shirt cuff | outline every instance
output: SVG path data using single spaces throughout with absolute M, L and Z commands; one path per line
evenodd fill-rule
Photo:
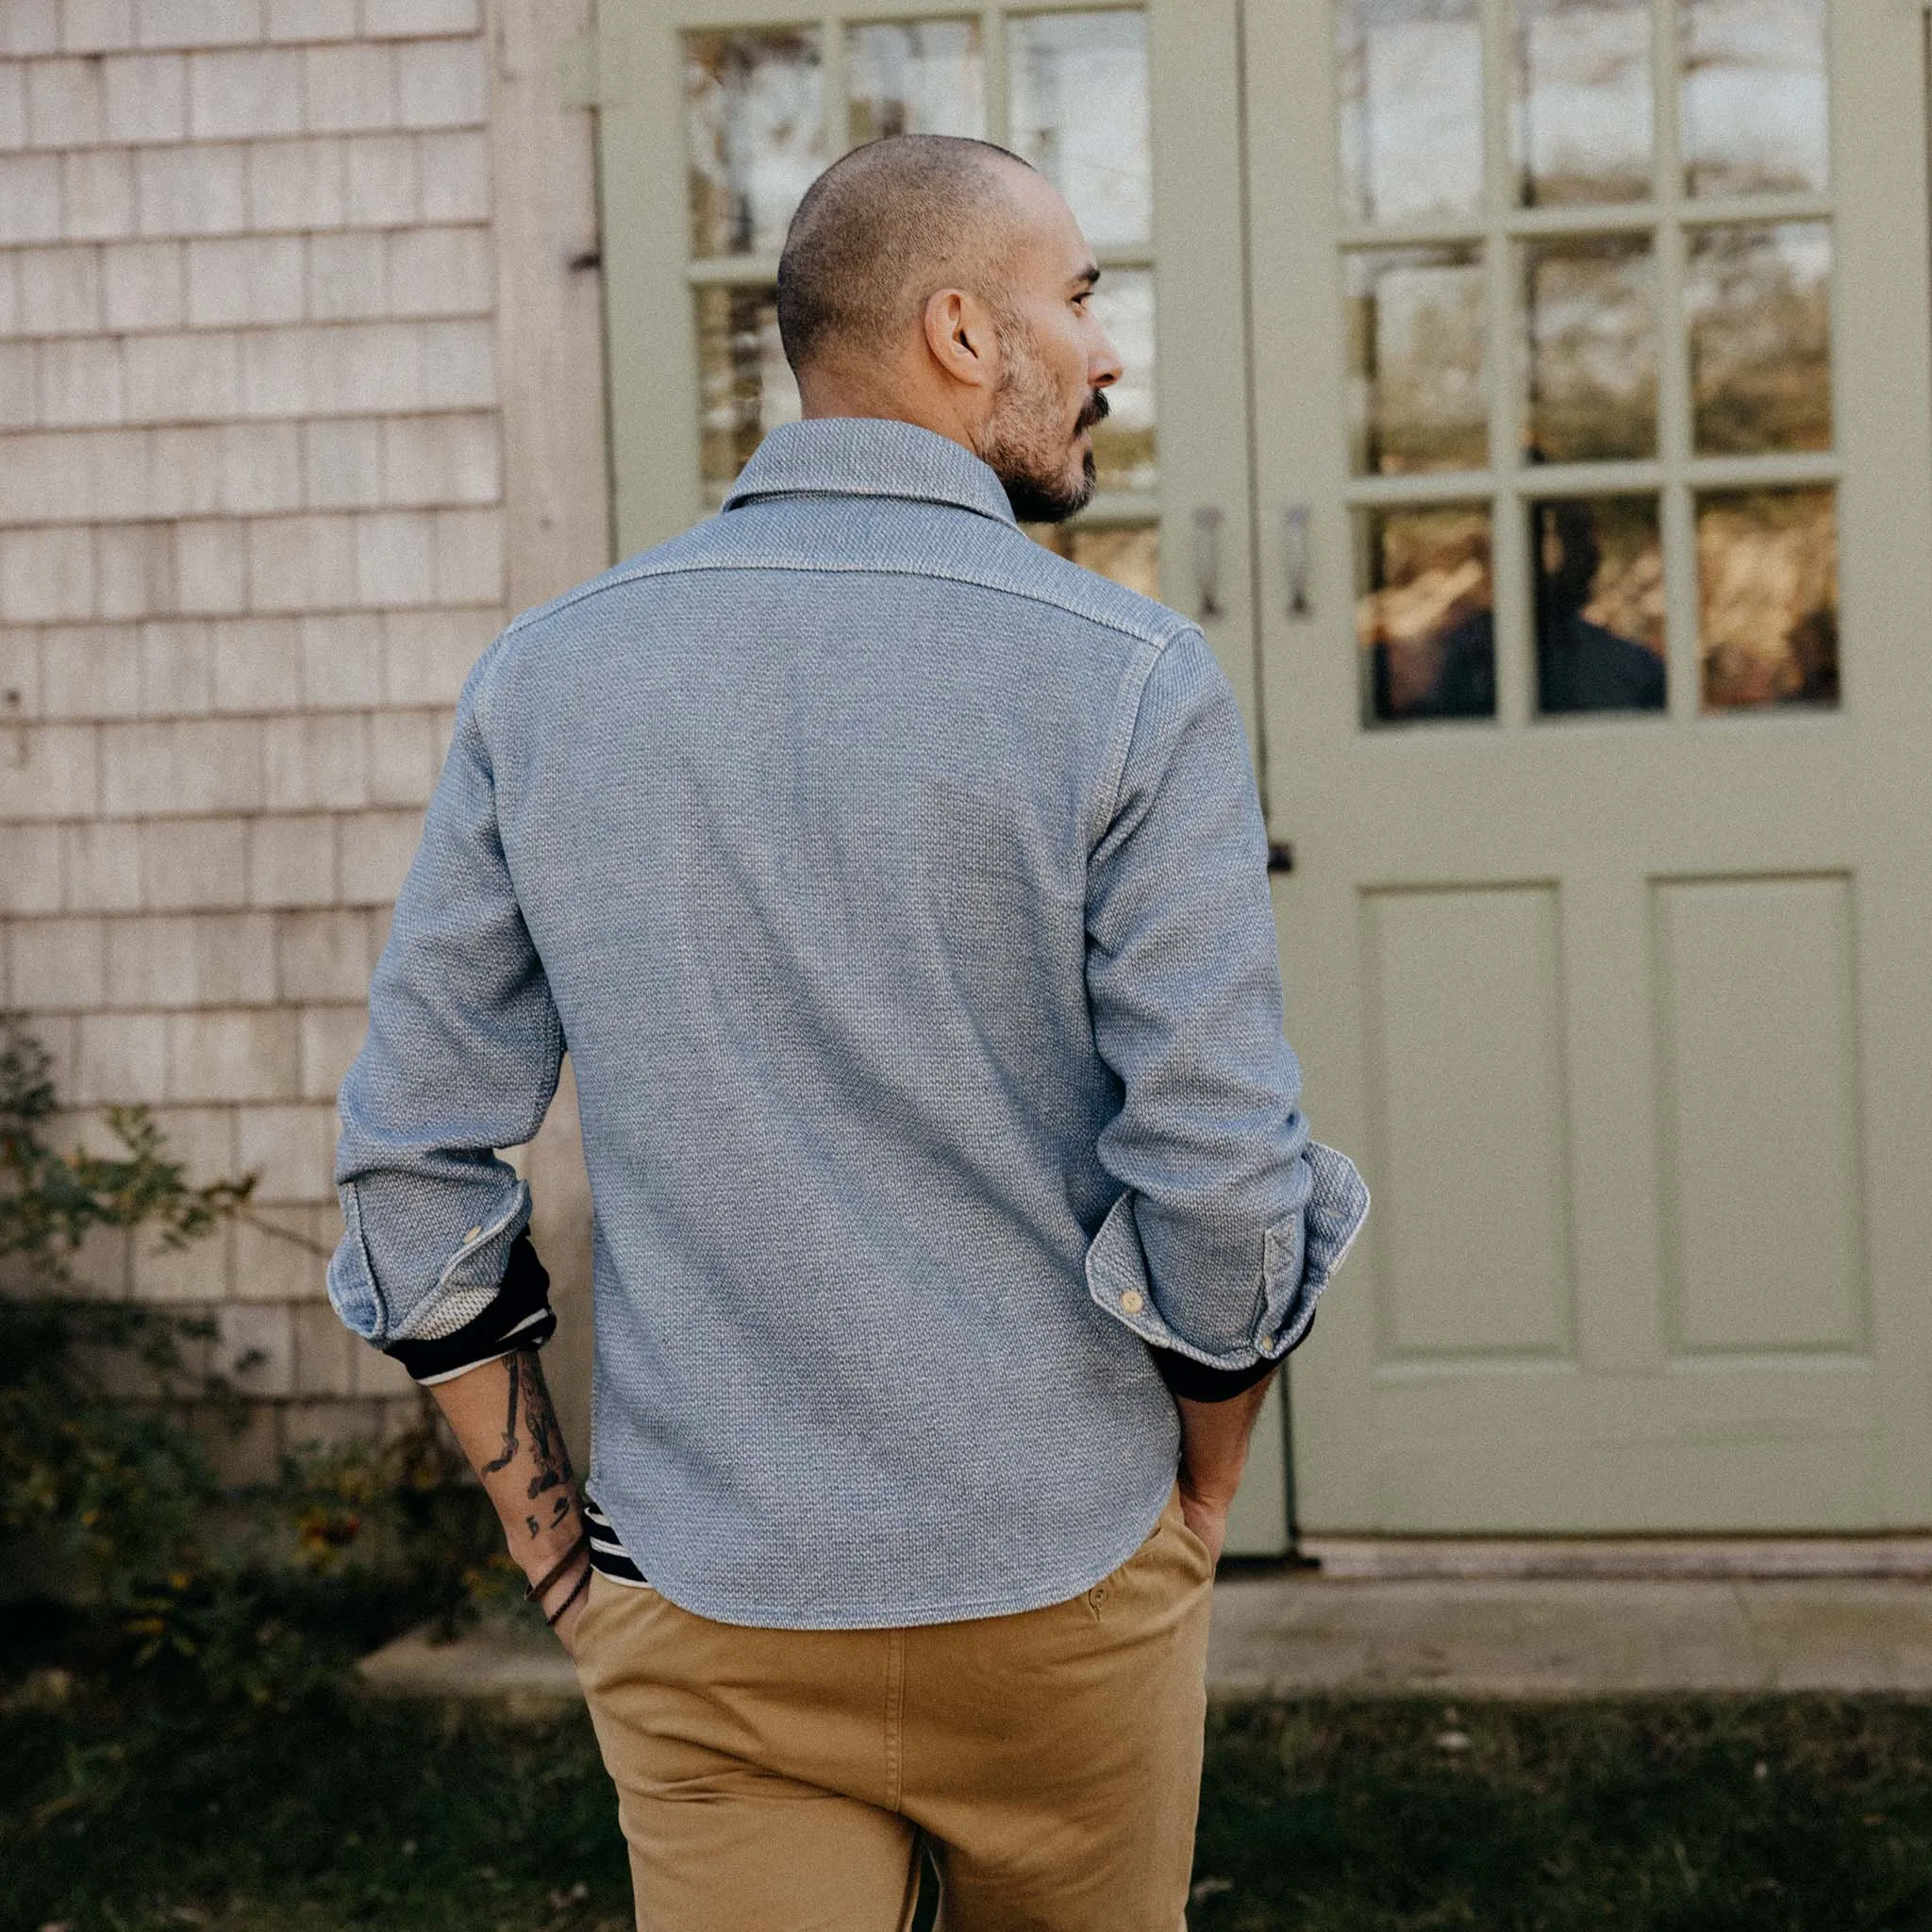
M 1247 1367 L 1229 1370 L 1216 1369 L 1172 1350 L 1149 1345 L 1155 1367 L 1173 1396 L 1208 1405 L 1224 1402 L 1247 1391 L 1274 1372 L 1281 1358 L 1262 1356 Z M 1301 1339 L 1305 1340 L 1312 1325 L 1312 1315 L 1308 1325 L 1303 1329 Z
M 396 1340 L 385 1345 L 382 1352 L 398 1360 L 415 1382 L 427 1386 L 448 1380 L 513 1352 L 541 1347 L 556 1330 L 556 1316 L 548 1302 L 549 1278 L 526 1232 L 519 1234 L 508 1255 L 505 1274 L 494 1299 L 475 1317 L 448 1335 L 431 1339 Z
M 1256 1310 L 1243 1336 L 1221 1347 L 1199 1346 L 1172 1323 L 1149 1267 L 1134 1218 L 1134 1191 L 1128 1190 L 1116 1200 L 1089 1247 L 1085 1264 L 1090 1296 L 1095 1305 L 1129 1328 L 1154 1350 L 1169 1352 L 1211 1371 L 1240 1373 L 1274 1364 L 1300 1343 L 1313 1323 L 1317 1300 L 1347 1255 L 1369 1209 L 1368 1191 L 1351 1161 L 1331 1148 L 1309 1141 L 1302 1158 L 1307 1166 L 1301 1206 L 1263 1230 L 1258 1280 L 1241 1284 L 1238 1291 L 1256 1295 L 1248 1306 Z

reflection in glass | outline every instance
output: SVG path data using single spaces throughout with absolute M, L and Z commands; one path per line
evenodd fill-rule
M 1657 373 L 1652 258 L 1646 239 L 1617 237 L 1534 243 L 1525 250 L 1526 314 L 1529 341 L 1528 443 L 1532 460 L 1563 461 L 1645 458 L 1656 452 Z
M 1341 164 L 1344 214 L 1353 220 L 1387 224 L 1474 215 L 1482 208 L 1484 126 L 1482 34 L 1476 0 L 1339 0 L 1337 14 Z
M 1824 191 L 1828 178 L 1828 118 L 1825 40 L 1827 0 L 1682 0 L 1682 54 L 1681 136 L 1688 192 L 1696 196 Z
M 1141 244 L 1152 238 L 1152 169 L 1145 20 L 1137 9 L 1030 15 L 1008 21 L 1009 144 L 1064 194 L 1089 242 L 1097 247 Z
M 1110 336 L 1124 367 L 1121 379 L 1107 391 L 1110 416 L 1092 430 L 1098 488 L 1108 491 L 1154 489 L 1158 482 L 1156 434 L 1154 289 L 1149 271 L 1108 271 L 1095 290 L 1090 306 Z
M 1686 300 L 1690 315 L 1695 446 L 1699 454 L 1745 454 L 1829 448 L 1832 437 L 1829 289 L 1832 246 L 1829 226 L 1822 222 L 1691 230 Z
M 803 27 L 687 34 L 685 111 L 689 163 L 692 255 L 700 258 L 734 255 L 776 255 L 803 192 L 826 163 L 818 32 Z
M 1357 514 L 1357 626 L 1363 674 L 1363 723 L 1371 726 L 1422 719 L 1493 717 L 1496 708 L 1490 510 L 1482 504 L 1360 510 Z
M 1028 535 L 1051 551 L 1149 598 L 1158 599 L 1158 530 L 1154 525 L 1118 526 L 1078 524 L 1025 526 Z
M 1345 258 L 1353 466 L 1358 475 L 1484 468 L 1489 460 L 1485 372 L 1485 285 L 1481 251 L 1474 246 L 1358 252 Z
M 1829 487 L 1713 493 L 1699 497 L 1696 508 L 1703 704 L 1708 711 L 1796 703 L 1834 708 L 1839 700 L 1837 546 L 1834 499 Z
M 708 501 L 717 503 L 772 426 L 799 418 L 800 407 L 796 386 L 780 343 L 774 293 L 771 290 L 710 287 L 696 292 L 700 388 L 701 472 Z
M 984 72 L 976 20 L 908 23 L 867 23 L 848 29 L 846 63 L 850 138 L 855 144 L 908 132 L 983 138 L 985 131 Z
M 1653 125 L 1650 0 L 1518 0 L 1515 130 L 1521 200 L 1524 206 L 1639 201 L 1650 195 Z
M 1664 580 L 1657 500 L 1654 497 L 1610 496 L 1543 501 L 1530 505 L 1530 552 L 1535 579 L 1539 711 L 1548 716 L 1595 711 L 1657 710 L 1665 708 Z

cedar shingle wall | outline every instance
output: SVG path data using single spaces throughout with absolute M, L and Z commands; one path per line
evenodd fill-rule
M 505 570 L 485 52 L 476 0 L 3 0 L 0 24 L 0 1002 L 29 1012 L 84 1129 L 106 1102 L 149 1101 L 197 1174 L 258 1170 L 265 1218 L 326 1246 L 338 1227 L 329 1178 L 336 1086 L 360 1038 L 368 975 L 436 774 L 461 675 L 503 621 Z M 220 1305 L 227 1353 L 259 1358 L 243 1381 L 277 1405 L 250 1439 L 252 1451 L 380 1424 L 405 1388 L 382 1359 L 348 1341 L 323 1300 L 322 1262 L 304 1248 L 242 1227 L 177 1257 L 97 1248 L 87 1270 L 97 1288 Z

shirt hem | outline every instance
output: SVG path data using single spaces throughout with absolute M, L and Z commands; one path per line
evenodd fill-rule
M 828 1616 L 801 1611 L 796 1605 L 715 1597 L 700 1589 L 687 1589 L 682 1578 L 665 1575 L 660 1565 L 642 1562 L 630 1543 L 625 1544 L 643 1573 L 643 1583 L 627 1586 L 649 1588 L 682 1610 L 711 1622 L 741 1627 L 794 1630 L 855 1630 L 911 1627 L 970 1622 L 1047 1608 L 1077 1597 L 1121 1567 L 1152 1536 L 1172 1489 L 1172 1476 L 1148 1509 L 1135 1512 L 1133 1531 L 1104 1556 L 1026 1590 L 989 1597 L 855 1607 Z M 624 1586 L 627 1579 L 608 1578 Z

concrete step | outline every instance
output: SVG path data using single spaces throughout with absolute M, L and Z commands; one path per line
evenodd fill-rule
M 1407 1577 L 1353 1579 L 1300 1572 L 1227 1578 L 1217 1586 L 1208 1668 L 1209 1694 L 1224 1700 L 1317 1695 L 1414 1695 L 1555 1700 L 1675 1693 L 1847 1693 L 1932 1695 L 1932 1585 L 1899 1577 L 1709 1578 Z M 392 1694 L 492 1699 L 538 1707 L 579 1695 L 574 1669 L 541 1628 L 491 1624 L 446 1644 L 413 1631 L 362 1660 L 369 1688 Z

